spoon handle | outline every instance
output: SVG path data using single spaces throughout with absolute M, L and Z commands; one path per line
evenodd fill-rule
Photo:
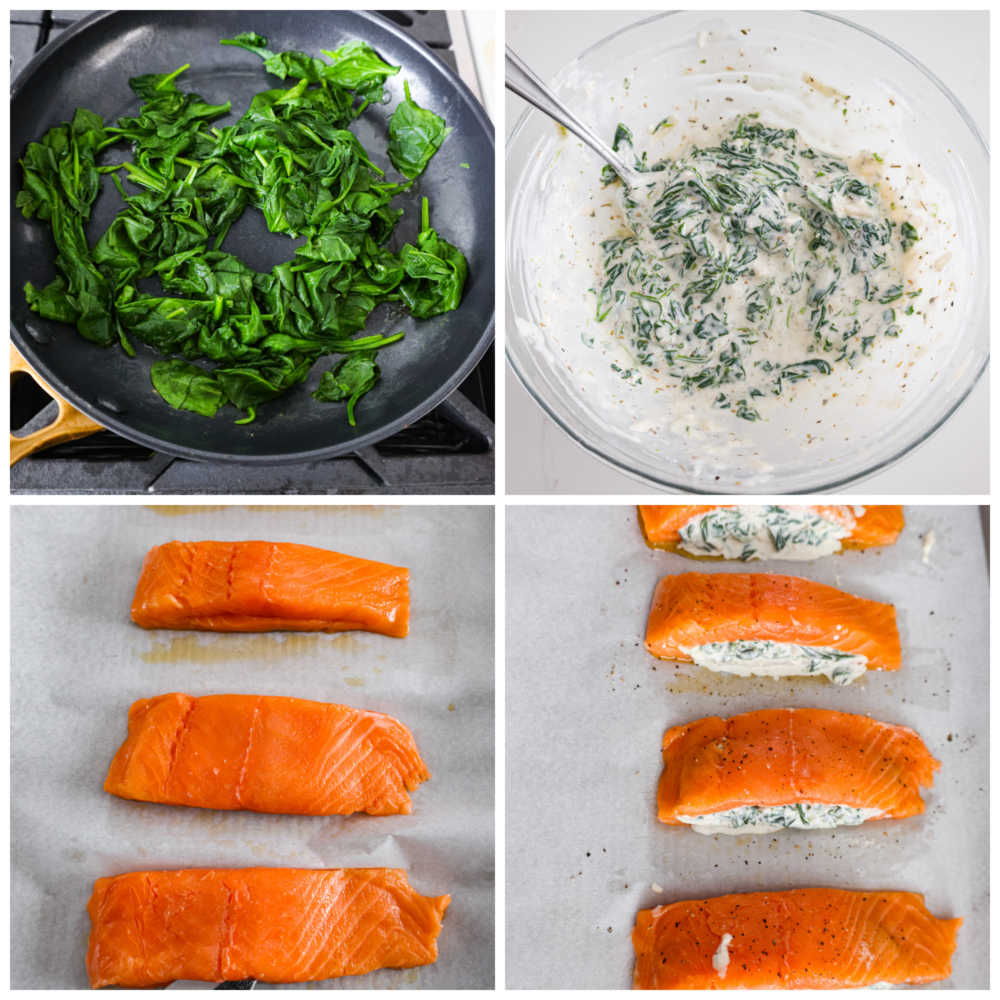
M 550 116 L 583 141 L 611 166 L 629 189 L 635 187 L 640 181 L 638 173 L 557 97 L 509 47 L 505 45 L 505 87 Z

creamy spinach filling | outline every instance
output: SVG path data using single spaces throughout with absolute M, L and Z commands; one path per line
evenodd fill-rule
M 744 806 L 716 813 L 678 818 L 683 822 L 691 824 L 695 832 L 712 835 L 720 833 L 732 834 L 742 832 L 770 832 L 785 829 L 829 829 L 839 826 L 854 826 L 881 815 L 883 810 L 857 808 L 841 805 L 796 803 L 776 806 Z
M 722 508 L 698 515 L 681 528 L 679 548 L 692 554 L 716 556 L 747 561 L 779 558 L 798 561 L 813 559 L 839 552 L 842 540 L 850 532 L 844 526 L 825 519 L 814 512 L 774 505 L 750 505 Z
M 867 658 L 862 655 L 848 653 L 833 647 L 817 647 L 780 643 L 769 640 L 740 640 L 733 642 L 710 643 L 683 650 L 698 665 L 716 671 L 722 671 L 744 676 L 772 676 L 776 680 L 782 677 L 821 674 L 827 676 L 836 685 L 846 686 L 866 672 Z
M 712 393 L 714 407 L 751 422 L 762 418 L 757 406 L 805 379 L 815 379 L 864 364 L 879 338 L 897 338 L 919 292 L 905 279 L 900 262 L 920 237 L 910 221 L 899 225 L 883 215 L 877 183 L 869 184 L 840 157 L 809 147 L 794 130 L 766 126 L 751 114 L 722 130 L 717 144 L 650 165 L 636 157 L 637 168 L 651 172 L 651 185 L 626 191 L 623 200 L 632 235 L 602 241 L 603 260 L 598 270 L 596 321 L 609 323 L 632 363 L 611 368 L 632 386 L 655 380 L 657 388 L 676 387 L 685 394 Z M 619 124 L 614 148 L 632 144 L 631 130 Z M 605 167 L 605 184 L 618 180 L 609 166 Z M 593 335 L 584 334 L 584 342 L 593 347 Z

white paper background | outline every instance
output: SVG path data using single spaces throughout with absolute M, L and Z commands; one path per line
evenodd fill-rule
M 633 507 L 508 507 L 506 527 L 506 987 L 628 989 L 634 965 L 631 933 L 638 910 L 669 902 L 743 892 L 817 886 L 923 892 L 930 911 L 940 917 L 964 916 L 950 980 L 925 988 L 986 989 L 989 984 L 989 776 L 988 575 L 977 507 L 906 507 L 907 525 L 896 546 L 835 556 L 809 563 L 700 563 L 645 547 Z M 662 770 L 661 741 L 665 729 L 697 718 L 789 706 L 839 709 L 914 728 L 941 764 L 923 816 L 825 832 L 789 831 L 770 836 L 708 837 L 664 825 L 656 819 L 656 788 Z M 654 659 L 642 646 L 653 588 L 660 576 L 688 571 L 743 572 L 750 570 L 800 575 L 896 606 L 905 664 L 898 673 L 872 672 L 845 689 L 819 679 L 737 679 Z M 921 538 L 932 527 L 937 538 L 928 566 L 921 563 Z
M 415 970 L 379 972 L 296 988 L 492 988 L 494 980 L 494 513 L 493 507 L 206 508 L 174 517 L 138 506 L 16 506 L 12 508 L 11 983 L 12 988 L 84 988 L 89 921 L 85 909 L 95 878 L 131 871 L 201 867 L 402 867 L 416 890 L 426 895 L 452 894 L 435 964 Z M 413 812 L 409 816 L 291 817 L 183 808 L 123 801 L 101 789 L 112 757 L 126 735 L 127 709 L 134 700 L 172 691 L 283 695 L 344 704 L 394 715 L 410 728 L 433 777 L 412 794 Z M 141 630 L 130 621 L 129 610 L 143 557 L 150 546 L 171 540 L 259 539 L 312 545 L 411 568 L 410 636 L 399 640 L 369 633 L 224 635 Z

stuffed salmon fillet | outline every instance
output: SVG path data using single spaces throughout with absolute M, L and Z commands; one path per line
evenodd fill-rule
M 145 559 L 131 609 L 132 620 L 144 628 L 230 632 L 363 630 L 398 637 L 407 635 L 409 612 L 409 570 L 303 545 L 257 541 L 184 543 L 175 541 L 152 548 Z
M 407 727 L 387 715 L 289 697 L 232 695 L 193 697 L 175 692 L 135 702 L 129 710 L 128 737 L 114 757 L 103 789 L 125 799 L 215 809 L 303 815 L 347 815 L 358 811 L 380 816 L 411 812 L 410 792 L 430 776 Z
M 656 587 L 647 626 L 645 648 L 659 658 L 694 662 L 709 669 L 747 676 L 825 675 L 835 684 L 847 685 L 869 670 L 898 670 L 902 662 L 894 606 L 860 598 L 809 580 L 776 574 L 688 573 L 662 578 Z
M 907 983 L 920 984 L 945 980 L 951 973 L 951 960 L 962 918 L 940 919 L 930 914 L 921 895 L 907 892 L 860 892 L 837 889 L 814 888 L 785 891 L 736 894 L 707 899 L 679 902 L 639 912 L 632 937 L 636 958 L 634 989 L 861 989 Z
M 166 984 L 178 979 L 213 982 L 253 979 L 268 983 L 301 983 L 364 973 L 383 968 L 408 968 L 430 964 L 438 958 L 436 941 L 451 896 L 423 897 L 410 887 L 404 869 L 343 869 L 321 870 L 250 868 L 136 872 L 97 880 L 88 907 L 91 925 L 86 965 L 92 989 L 110 985 L 137 988 Z
M 922 814 L 925 809 L 919 787 L 929 787 L 939 766 L 915 731 L 859 715 L 819 709 L 795 708 L 750 712 L 726 719 L 709 717 L 667 730 L 662 747 L 664 766 L 657 793 L 658 818 L 667 825 L 686 826 L 702 834 L 763 833 L 792 828 L 812 830 Z
M 904 525 L 902 507 L 895 505 L 856 506 L 848 505 L 639 505 L 638 510 L 639 521 L 646 543 L 653 548 L 662 548 L 695 559 L 786 560 L 811 560 L 847 549 L 863 549 L 894 544 Z

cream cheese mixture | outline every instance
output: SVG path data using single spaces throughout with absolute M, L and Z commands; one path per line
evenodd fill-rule
M 627 234 L 603 240 L 597 270 L 595 325 L 629 357 L 629 367 L 611 366 L 622 379 L 695 398 L 691 405 L 728 411 L 745 421 L 757 421 L 770 402 L 802 379 L 820 380 L 840 364 L 854 370 L 871 357 L 876 340 L 899 337 L 915 314 L 923 323 L 923 289 L 911 275 L 920 233 L 903 207 L 899 223 L 885 215 L 876 180 L 878 155 L 871 153 L 845 160 L 807 145 L 795 130 L 765 126 L 756 112 L 706 131 L 693 143 L 652 167 L 649 186 L 615 194 L 623 203 Z M 614 146 L 632 148 L 630 129 L 620 124 Z M 604 171 L 605 181 L 621 187 L 611 170 Z
M 775 806 L 742 806 L 721 812 L 692 816 L 677 816 L 682 822 L 691 824 L 693 831 L 706 835 L 726 834 L 733 835 L 774 832 L 786 829 L 830 829 L 845 825 L 859 825 L 884 814 L 882 809 L 811 803 L 794 803 Z
M 725 672 L 740 676 L 771 676 L 774 680 L 792 676 L 825 675 L 835 684 L 846 687 L 867 671 L 867 659 L 864 655 L 848 653 L 833 647 L 814 647 L 763 640 L 738 640 L 740 641 L 711 643 L 684 649 L 685 654 L 690 656 L 695 664 L 717 672 Z
M 796 448 L 823 462 L 864 440 L 935 381 L 938 363 L 918 364 L 945 340 L 969 262 L 952 223 L 957 214 L 947 191 L 926 172 L 903 138 L 904 107 L 886 90 L 850 97 L 803 73 L 793 77 L 785 64 L 767 65 L 754 55 L 754 73 L 739 70 L 750 58 L 721 47 L 713 62 L 733 61 L 717 74 L 694 65 L 681 81 L 647 71 L 643 83 L 590 78 L 583 69 L 567 71 L 561 90 L 585 95 L 582 113 L 649 177 L 651 184 L 628 191 L 575 137 L 561 132 L 531 200 L 523 261 L 530 316 L 516 316 L 519 333 L 569 382 L 582 407 L 599 415 L 610 432 L 682 463 L 682 470 L 745 470 L 742 482 L 765 482 Z
M 851 533 L 851 529 L 805 508 L 770 505 L 722 507 L 696 515 L 680 528 L 678 548 L 694 556 L 721 556 L 726 559 L 749 561 L 780 559 L 792 561 L 806 561 L 841 552 L 842 540 Z M 854 516 L 863 516 L 864 507 L 857 507 L 862 512 Z

